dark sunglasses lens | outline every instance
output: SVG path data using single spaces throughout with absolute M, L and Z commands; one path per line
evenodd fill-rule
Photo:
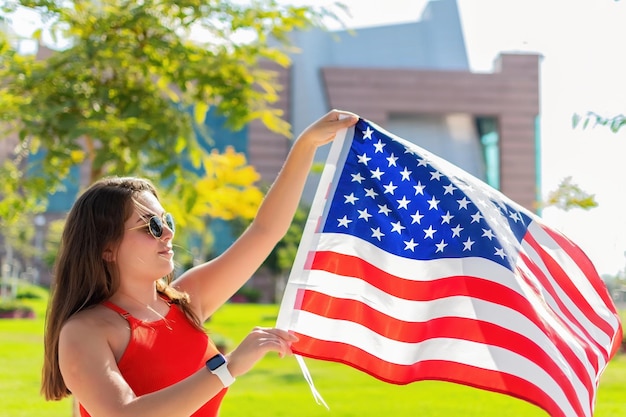
M 162 235 L 163 231 L 163 227 L 161 219 L 155 216 L 154 215 L 151 219 L 150 217 L 149 225 L 149 229 L 151 234 L 156 238 L 160 238 Z
M 170 213 L 166 213 L 165 216 L 165 220 L 169 229 L 174 233 L 175 231 L 175 223 L 173 217 Z

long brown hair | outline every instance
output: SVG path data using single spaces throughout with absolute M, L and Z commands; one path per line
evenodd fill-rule
M 46 316 L 44 339 L 44 360 L 41 391 L 47 400 L 59 400 L 70 394 L 60 372 L 58 358 L 58 345 L 60 332 L 63 326 L 72 315 L 101 303 L 111 297 L 119 287 L 119 276 L 116 265 L 105 261 L 102 256 L 106 248 L 117 247 L 123 238 L 125 221 L 132 215 L 134 202 L 140 193 L 146 191 L 158 198 L 156 189 L 150 182 L 144 179 L 131 177 L 111 177 L 100 180 L 88 188 L 75 202 L 67 217 L 56 261 L 51 295 Z M 189 305 L 189 296 L 185 293 L 179 292 L 170 285 L 173 279 L 173 273 L 157 281 L 157 291 L 167 296 L 173 303 L 178 304 L 196 327 L 203 330 L 202 324 Z

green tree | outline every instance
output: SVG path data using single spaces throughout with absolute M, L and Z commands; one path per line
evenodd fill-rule
M 557 188 L 549 193 L 545 205 L 548 206 L 554 206 L 563 210 L 568 211 L 573 208 L 580 208 L 588 210 L 598 206 L 594 194 L 590 194 L 580 188 L 580 186 L 573 182 L 571 176 L 570 176 L 563 179 Z
M 612 132 L 617 133 L 622 127 L 626 126 L 626 116 L 621 114 L 611 117 L 607 117 L 591 111 L 584 115 L 576 113 L 572 116 L 572 123 L 574 128 L 581 126 L 586 129 L 590 124 L 594 127 L 599 126 L 608 127 Z
M 308 217 L 310 208 L 304 205 L 300 205 L 295 213 L 293 221 L 286 234 L 276 246 L 262 265 L 272 272 L 274 283 L 274 301 L 279 301 L 289 277 L 288 274 L 294 263 L 298 249 Z
M 173 193 L 181 208 L 180 221 L 212 213 L 227 216 L 240 215 L 241 205 L 222 206 L 212 195 L 223 195 L 198 186 L 202 179 L 224 181 L 212 168 L 221 155 L 208 152 L 200 146 L 196 135 L 199 131 L 208 140 L 211 134 L 203 129 L 204 117 L 210 108 L 223 117 L 230 128 L 238 129 L 259 118 L 270 130 L 290 136 L 289 127 L 273 104 L 278 98 L 275 72 L 267 69 L 263 62 L 285 66 L 289 64 L 289 35 L 291 31 L 323 26 L 323 18 L 337 18 L 333 11 L 323 8 L 280 5 L 274 0 L 258 0 L 245 4 L 237 1 L 163 0 L 108 0 L 88 2 L 69 2 L 58 0 L 14 0 L 4 4 L 5 18 L 10 19 L 17 8 L 24 7 L 37 10 L 47 23 L 47 30 L 62 37 L 69 44 L 44 60 L 19 54 L 7 36 L 0 37 L 0 123 L 3 139 L 13 132 L 18 139 L 15 154 L 0 166 L 3 181 L 0 190 L 0 227 L 12 223 L 21 213 L 39 208 L 49 193 L 60 189 L 73 166 L 86 165 L 90 183 L 105 175 L 140 175 L 150 178 Z M 253 183 L 239 181 L 234 187 L 254 194 Z M 31 155 L 44 154 L 34 167 Z M 32 35 L 37 40 L 43 35 L 40 29 Z

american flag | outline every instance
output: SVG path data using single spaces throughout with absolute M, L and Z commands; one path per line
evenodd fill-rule
M 347 364 L 388 383 L 403 384 L 426 379 L 454 382 L 518 397 L 542 408 L 552 416 L 592 416 L 599 377 L 618 348 L 622 333 L 618 314 L 603 282 L 588 257 L 570 240 L 543 224 L 538 217 L 479 180 L 446 161 L 362 119 L 341 138 L 337 138 L 333 144 L 286 289 L 276 326 L 293 331 L 300 339 L 291 349 L 297 355 Z

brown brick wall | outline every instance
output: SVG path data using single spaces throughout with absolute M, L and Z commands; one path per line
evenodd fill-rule
M 256 120 L 249 125 L 248 145 L 249 159 L 249 163 L 254 166 L 260 174 L 263 183 L 269 184 L 275 179 L 286 157 L 291 145 L 289 138 L 271 131 L 260 121 Z M 282 88 L 279 93 L 279 101 L 273 106 L 283 111 L 283 119 L 288 121 L 291 119 L 290 90 L 290 70 L 276 65 L 265 64 L 264 67 L 277 72 L 278 76 L 278 81 Z

